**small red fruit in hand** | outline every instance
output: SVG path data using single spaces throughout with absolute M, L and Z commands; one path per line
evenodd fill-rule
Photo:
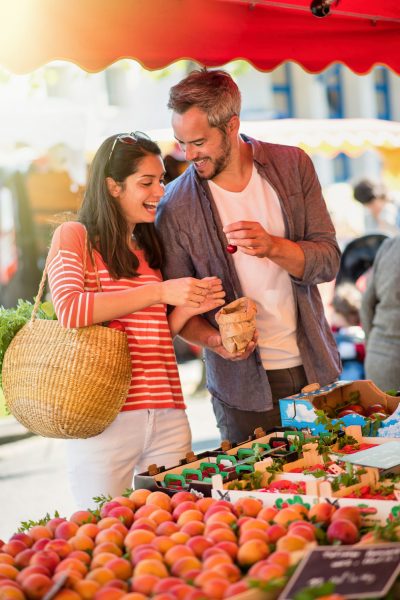
M 125 331 L 124 325 L 119 321 L 117 320 L 113 320 L 109 322 L 108 327 L 119 331 Z
M 237 250 L 237 246 L 232 244 L 228 244 L 226 247 L 226 251 L 231 254 L 234 254 Z

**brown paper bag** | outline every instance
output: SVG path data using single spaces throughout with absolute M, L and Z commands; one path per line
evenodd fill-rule
M 247 297 L 242 297 L 225 306 L 217 312 L 215 317 L 218 324 L 224 348 L 231 353 L 240 352 L 244 352 L 248 344 L 253 338 L 256 323 L 255 318 L 257 310 L 255 302 Z

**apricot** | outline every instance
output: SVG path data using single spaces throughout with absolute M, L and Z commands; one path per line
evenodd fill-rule
M 191 537 L 201 535 L 204 533 L 205 529 L 205 525 L 203 522 L 199 521 L 191 521 L 193 522 L 189 522 L 182 525 L 180 530 L 184 533 L 188 534 Z
M 187 510 L 199 510 L 196 505 L 196 503 L 192 500 L 181 501 L 172 511 L 172 516 L 175 521 L 179 518 L 179 516 Z
M 29 562 L 30 566 L 40 565 L 48 569 L 50 573 L 54 573 L 53 572 L 59 563 L 60 559 L 59 555 L 55 552 L 50 550 L 43 550 L 35 553 L 31 558 Z
M 177 523 L 179 527 L 181 527 L 186 523 L 188 523 L 194 521 L 198 521 L 203 522 L 203 518 L 204 516 L 202 512 L 198 510 L 192 509 L 193 510 L 188 510 L 181 514 L 178 518 Z
M 132 567 L 129 561 L 121 557 L 116 557 L 106 562 L 104 566 L 110 569 L 115 573 L 115 577 L 119 579 L 126 580 L 131 576 L 132 572 Z
M 25 600 L 25 596 L 23 592 L 23 591 L 12 585 L 8 584 L 0 587 L 0 600 Z
M 132 524 L 134 520 L 134 513 L 131 508 L 129 508 L 126 506 L 119 506 L 121 505 L 115 507 L 110 510 L 108 516 L 115 517 L 121 521 L 125 526 L 129 528 Z
M 53 575 L 52 579 L 53 583 L 55 583 L 61 580 L 63 584 L 62 587 L 69 587 L 73 588 L 74 584 L 78 581 L 83 579 L 83 574 L 75 570 L 68 570 L 66 571 L 61 571 Z
M 22 587 L 23 591 L 26 595 L 29 600 L 33 600 L 40 599 L 50 590 L 53 585 L 52 580 L 47 576 L 39 573 L 35 573 L 28 576 L 22 583 Z
M 50 575 L 49 571 L 45 568 L 41 566 L 28 566 L 18 573 L 17 577 L 16 578 L 16 582 L 20 585 L 22 585 L 22 582 L 30 575 L 34 573 L 39 573 L 48 576 Z
M 242 575 L 240 569 L 235 565 L 231 563 L 222 563 L 214 566 L 213 569 L 215 572 L 222 576 L 231 583 L 238 581 Z
M 28 534 L 34 541 L 38 540 L 42 538 L 46 538 L 50 539 L 53 538 L 53 535 L 49 528 L 45 526 L 39 525 L 35 525 L 29 529 L 29 534 Z M 59 537 L 61 536 L 57 536 L 55 537 Z
M 238 595 L 244 592 L 247 592 L 250 588 L 248 583 L 245 579 L 241 579 L 240 581 L 230 584 L 226 590 L 224 595 L 223 598 L 230 598 L 230 597 Z
M 85 576 L 88 570 L 86 565 L 80 560 L 76 558 L 72 558 L 68 556 L 68 557 L 60 561 L 55 570 L 55 572 L 58 572 L 66 570 L 72 570 L 77 571 L 81 573 Z
M 140 575 L 149 574 L 154 575 L 160 578 L 167 577 L 168 575 L 168 571 L 165 565 L 161 561 L 153 559 L 144 559 L 137 564 L 134 568 L 134 578 Z
M 123 596 L 123 600 L 148 600 L 148 596 L 138 592 L 131 592 Z
M 93 556 L 97 556 L 98 554 L 105 553 L 111 553 L 117 556 L 122 556 L 123 552 L 121 548 L 114 543 L 112 542 L 102 542 L 94 547 L 92 554 Z
M 279 510 L 275 507 L 266 506 L 261 508 L 257 515 L 257 519 L 269 522 L 272 522 L 273 519 Z
M 335 506 L 327 502 L 322 502 L 314 505 L 310 508 L 308 515 L 309 520 L 313 522 L 325 524 L 329 524 L 332 516 L 336 510 Z
M 175 561 L 171 566 L 171 571 L 172 575 L 176 576 L 183 577 L 190 571 L 194 569 L 201 569 L 202 564 L 198 558 L 194 556 L 185 556 Z
M 113 498 L 112 497 L 112 501 L 117 502 L 122 506 L 125 506 L 129 508 L 134 511 L 136 507 L 134 501 L 128 497 L 124 496 L 117 496 Z
M 64 521 L 58 524 L 56 528 L 54 533 L 54 537 L 63 539 L 67 540 L 72 537 L 76 535 L 79 529 L 79 525 L 68 521 Z M 53 536 L 48 536 L 51 537 Z
M 54 517 L 47 522 L 45 526 L 51 533 L 53 538 L 56 529 L 59 524 L 66 521 L 66 518 L 62 517 Z
M 353 522 L 358 529 L 361 525 L 361 514 L 359 508 L 354 506 L 342 506 L 337 509 L 331 516 L 331 522 L 341 519 L 345 519 Z
M 281 550 L 277 550 L 272 553 L 271 553 L 267 559 L 266 559 L 268 563 L 277 564 L 281 565 L 285 570 L 290 566 L 291 562 L 291 556 L 290 552 Z
M 232 559 L 229 555 L 224 552 L 225 553 L 221 553 L 215 554 L 206 558 L 203 562 L 203 569 L 206 570 L 213 570 L 213 569 L 216 565 L 225 564 L 232 564 Z
M 122 535 L 124 539 L 129 530 L 121 521 L 120 522 L 112 524 L 110 528 L 111 530 L 115 530 L 122 534 Z
M 126 596 L 126 591 L 115 587 L 107 586 L 99 589 L 96 593 L 93 600 L 119 600 Z
M 186 546 L 190 548 L 196 557 L 201 558 L 204 552 L 209 548 L 213 547 L 213 542 L 206 537 L 202 535 L 195 535 L 186 542 Z
M 223 598 L 227 589 L 230 585 L 228 581 L 224 578 L 215 573 L 214 577 L 205 582 L 201 587 L 202 591 L 208 596 L 214 600 L 219 600 Z
M 96 536 L 95 541 L 96 545 L 105 542 L 111 542 L 122 548 L 124 544 L 124 536 L 118 531 L 114 529 L 109 528 L 100 531 Z M 127 537 L 130 535 L 129 533 Z
M 215 530 L 207 532 L 207 537 L 211 539 L 215 543 L 223 541 L 227 541 L 236 542 L 237 540 L 236 535 L 232 529 L 219 528 Z
M 156 530 L 156 534 L 159 535 L 165 535 L 169 536 L 179 531 L 180 530 L 178 524 L 173 521 L 164 521 L 157 526 Z
M 181 544 L 182 545 L 176 545 L 169 549 L 164 556 L 164 560 L 166 564 L 170 567 L 178 560 L 186 556 L 194 556 L 194 553 L 192 549 L 185 545 Z
M 289 532 L 302 537 L 309 541 L 315 541 L 315 529 L 311 523 L 307 522 L 295 522 L 290 524 L 288 530 Z
M 68 558 L 74 558 L 78 560 L 84 564 L 85 566 L 89 565 L 91 561 L 91 557 L 89 553 L 82 551 L 78 550 L 74 550 L 69 554 Z
M 161 553 L 154 548 L 150 547 L 151 548 L 137 547 L 132 553 L 131 557 L 131 561 L 134 566 L 138 564 L 142 560 L 149 559 L 158 560 L 161 562 L 163 561 L 163 557 Z
M 252 539 L 258 539 L 263 540 L 267 544 L 270 540 L 266 532 L 261 530 L 255 529 L 250 529 L 240 534 L 239 539 L 239 545 L 241 545 L 246 542 Z
M 174 494 L 171 499 L 171 508 L 174 509 L 181 503 L 188 501 L 194 502 L 196 501 L 196 497 L 191 493 L 187 491 L 179 491 Z
M 27 548 L 18 554 L 17 554 L 14 560 L 14 566 L 15 566 L 19 569 L 23 569 L 23 568 L 28 566 L 31 558 L 35 552 L 36 551 L 31 548 Z M 0 563 L 1 561 L 1 557 L 4 556 L 9 556 L 10 559 L 14 558 L 8 555 L 0 555 Z
M 120 523 L 119 519 L 115 517 L 107 516 L 98 521 L 97 525 L 100 531 L 101 530 L 105 530 L 110 528 L 114 525 Z
M 149 517 L 149 520 L 153 521 L 156 525 L 157 526 L 162 523 L 165 522 L 171 522 L 171 514 L 169 511 L 160 508 L 151 513 Z
M 255 539 L 253 540 L 249 540 L 239 547 L 237 557 L 237 561 L 241 567 L 248 567 L 260 560 L 262 560 L 268 556 L 270 552 L 268 545 L 261 540 Z
M 134 521 L 138 520 L 139 518 L 148 517 L 154 512 L 160 508 L 154 504 L 145 504 L 136 510 L 134 514 Z
M 237 518 L 234 514 L 229 511 L 220 511 L 213 514 L 208 518 L 207 523 L 207 528 L 212 523 L 216 522 L 221 523 L 221 522 L 225 523 L 229 525 L 235 524 L 237 522 Z M 199 511 L 196 511 L 201 514 L 203 514 Z
M 125 546 L 129 551 L 136 547 L 142 544 L 150 543 L 157 536 L 154 532 L 146 530 L 141 529 L 135 530 L 129 532 L 126 537 L 124 542 Z
M 96 517 L 94 514 L 87 510 L 78 510 L 73 513 L 70 517 L 69 521 L 75 523 L 80 526 L 86 523 L 96 523 L 98 519 Z
M 209 497 L 205 497 L 203 498 L 199 498 L 196 502 L 196 508 L 205 514 L 209 508 L 217 502 L 217 500 L 213 498 Z
M 68 543 L 72 546 L 73 550 L 81 550 L 87 552 L 92 551 L 95 545 L 94 539 L 86 535 L 82 534 L 80 535 L 76 535 L 69 538 Z M 47 551 L 47 546 L 46 549 Z
M 149 494 L 146 499 L 146 505 L 154 505 L 167 511 L 171 512 L 171 500 L 169 496 L 163 492 L 159 491 L 156 491 Z
M 0 579 L 10 579 L 15 580 L 19 572 L 17 568 L 14 566 L 10 564 L 5 563 L 1 563 L 0 566 Z
M 259 520 L 255 518 L 249 518 L 241 525 L 240 530 L 241 534 L 242 533 L 249 530 L 253 530 L 256 529 L 261 530 L 265 532 L 269 528 L 269 524 L 263 520 Z
M 92 580 L 98 582 L 100 586 L 104 586 L 108 582 L 115 578 L 114 572 L 110 569 L 104 566 L 100 566 L 92 569 L 86 576 L 86 580 Z
M 4 553 L 0 553 L 0 565 L 2 564 L 6 564 L 10 565 L 15 566 L 16 562 L 16 557 Z M 29 550 L 34 553 L 34 551 L 30 549 L 26 548 L 23 552 L 25 552 L 28 550 Z
M 186 533 L 182 531 L 178 531 L 173 533 L 172 533 L 170 537 L 176 544 L 185 544 L 190 538 L 190 536 Z
M 237 542 L 226 541 L 222 541 L 215 544 L 214 548 L 218 550 L 221 550 L 227 553 L 232 559 L 233 560 L 235 560 L 237 555 L 238 550 L 238 546 Z
M 73 550 L 73 548 L 70 542 L 66 540 L 62 539 L 54 539 L 50 540 L 46 546 L 46 551 L 52 551 L 56 552 L 60 559 L 66 558 Z
M 157 528 L 157 523 L 156 523 L 148 517 L 140 517 L 140 518 L 134 521 L 130 528 L 130 532 L 136 529 L 144 529 L 155 532 Z
M 265 582 L 282 577 L 285 573 L 285 569 L 280 565 L 270 563 L 272 564 L 263 564 L 258 568 L 256 573 L 250 575 Z
M 154 595 L 170 591 L 174 586 L 180 583 L 181 583 L 181 579 L 177 577 L 172 576 L 168 576 L 162 579 L 161 579 L 156 583 L 154 587 L 153 592 Z
M 2 552 L 12 556 L 14 557 L 18 554 L 29 547 L 23 541 L 16 539 L 13 540 L 10 540 L 8 543 L 4 544 L 1 550 Z

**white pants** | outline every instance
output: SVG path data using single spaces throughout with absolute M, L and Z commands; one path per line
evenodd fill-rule
M 78 509 L 94 508 L 93 497 L 110 494 L 112 496 L 120 495 L 128 488 L 132 487 L 134 474 L 147 471 L 149 464 L 155 464 L 169 468 L 175 466 L 191 448 L 191 433 L 185 409 L 142 409 L 120 413 L 109 427 L 101 434 L 92 438 L 67 440 L 66 445 L 67 470 L 72 493 Z

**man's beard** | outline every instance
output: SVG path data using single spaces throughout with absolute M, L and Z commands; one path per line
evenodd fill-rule
M 231 156 L 231 143 L 228 136 L 225 132 L 222 132 L 222 139 L 220 149 L 221 152 L 219 157 L 215 159 L 212 163 L 213 168 L 212 172 L 208 175 L 203 176 L 199 175 L 202 179 L 212 180 L 224 170 L 228 164 Z

